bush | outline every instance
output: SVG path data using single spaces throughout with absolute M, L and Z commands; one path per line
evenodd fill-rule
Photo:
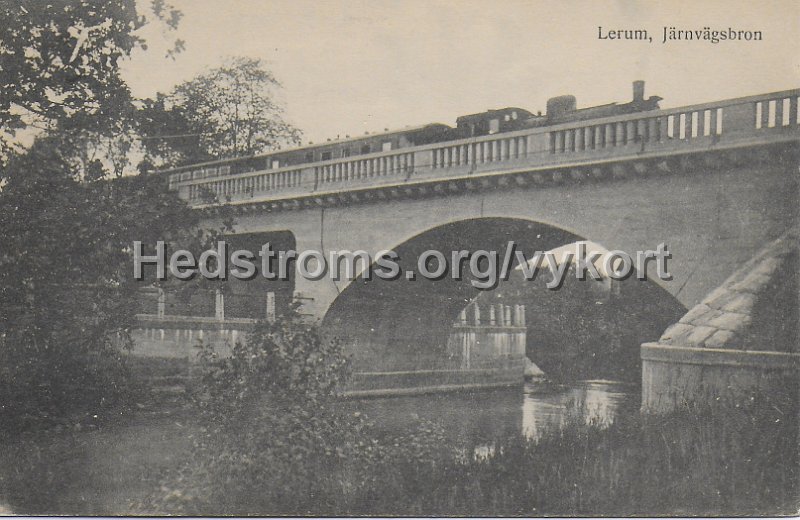
M 794 399 L 756 399 L 740 406 L 685 410 L 662 416 L 624 416 L 609 426 L 576 421 L 533 441 L 517 433 L 495 439 L 489 446 L 455 442 L 433 424 L 410 426 L 407 433 L 382 433 L 365 418 L 327 400 L 324 407 L 306 407 L 302 401 L 253 409 L 251 417 L 237 416 L 222 428 L 201 432 L 192 462 L 168 477 L 149 502 L 139 507 L 140 512 L 164 514 L 218 515 L 527 515 L 719 515 L 790 514 L 798 509 L 798 408 Z
M 24 153 L 16 154 L 4 165 L 0 165 L 0 208 L 0 240 L 4 245 L 0 258 L 0 421 L 7 432 L 27 428 L 36 422 L 71 421 L 79 415 L 110 404 L 125 396 L 127 371 L 120 347 L 129 331 L 136 326 L 137 298 L 144 283 L 133 278 L 133 242 L 139 240 L 148 245 L 160 240 L 193 246 L 206 238 L 191 228 L 198 218 L 176 194 L 166 191 L 163 178 L 128 177 L 112 181 L 80 177 L 68 158 L 73 150 L 54 136 L 42 136 Z
M 400 438 L 375 435 L 373 427 L 360 413 L 347 411 L 336 395 L 348 376 L 349 366 L 338 340 L 324 341 L 316 327 L 305 324 L 296 314 L 290 314 L 277 322 L 259 324 L 244 343 L 235 344 L 231 357 L 220 358 L 210 346 L 200 345 L 197 387 L 193 395 L 204 425 L 195 435 L 192 462 L 169 475 L 159 490 L 147 504 L 140 504 L 139 509 L 150 513 L 205 514 L 282 514 L 347 510 L 347 501 L 356 500 L 368 509 L 374 499 L 375 469 L 393 466 L 411 468 L 410 461 L 429 467 L 447 453 L 442 432 L 428 424 L 413 435 Z
M 131 395 L 137 395 L 141 391 L 131 375 L 125 354 L 113 345 L 83 350 L 78 349 L 75 344 L 67 342 L 49 342 L 45 349 L 27 348 L 15 348 L 0 341 L 0 350 L 4 351 L 0 358 L 0 435 L 15 435 L 25 431 L 65 424 L 77 424 L 103 415 L 106 410 L 129 404 Z

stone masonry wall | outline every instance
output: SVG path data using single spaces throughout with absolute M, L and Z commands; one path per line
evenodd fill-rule
M 785 392 L 797 398 L 799 389 L 800 357 L 798 346 L 798 231 L 792 230 L 768 245 L 674 324 L 667 329 L 656 343 L 642 345 L 643 411 L 663 412 L 692 404 L 710 404 L 724 400 L 739 400 L 758 392 Z

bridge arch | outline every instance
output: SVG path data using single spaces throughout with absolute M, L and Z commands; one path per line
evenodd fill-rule
M 442 252 L 450 263 L 452 251 L 497 251 L 501 261 L 509 241 L 513 240 L 521 253 L 529 259 L 535 251 L 546 251 L 586 238 L 554 225 L 522 218 L 496 217 L 481 217 L 456 220 L 431 227 L 408 238 L 392 248 L 398 255 L 402 276 L 397 280 L 366 279 L 359 277 L 344 287 L 328 308 L 322 321 L 325 333 L 342 338 L 351 354 L 357 371 L 393 371 L 452 368 L 452 360 L 445 355 L 448 336 L 461 310 L 474 301 L 525 301 L 532 311 L 540 309 L 535 302 L 542 297 L 543 285 L 549 275 L 535 283 L 520 280 L 519 272 L 490 290 L 478 289 L 472 285 L 473 277 L 464 263 L 464 277 L 456 281 L 449 273 L 440 280 L 428 280 L 418 276 L 413 280 L 406 279 L 405 272 L 417 269 L 416 260 L 423 251 L 432 249 Z M 669 323 L 685 312 L 685 308 L 666 291 L 651 281 L 635 283 L 641 286 L 623 290 L 629 304 L 603 313 L 615 315 L 637 308 L 663 316 L 649 321 L 664 326 L 657 330 L 652 326 L 643 334 L 628 333 L 627 343 L 657 337 Z M 547 321 L 531 315 L 529 321 L 530 351 L 549 369 L 559 371 L 558 356 L 545 355 L 540 339 L 547 337 L 547 352 L 555 352 L 563 345 L 553 327 L 556 323 L 563 329 L 565 320 Z M 570 283 L 560 299 L 573 305 L 560 305 L 560 312 L 583 323 L 591 323 L 585 303 L 578 299 L 586 297 Z M 636 359 L 629 364 L 638 366 L 638 353 L 628 353 Z

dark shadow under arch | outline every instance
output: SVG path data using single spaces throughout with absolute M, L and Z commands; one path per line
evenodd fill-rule
M 549 277 L 534 281 L 524 281 L 518 272 L 495 291 L 480 295 L 475 302 L 485 307 L 493 303 L 525 305 L 527 335 L 526 340 L 526 355 L 551 379 L 564 381 L 591 379 L 608 379 L 639 383 L 641 379 L 640 347 L 642 343 L 657 340 L 666 328 L 686 313 L 686 308 L 669 293 L 651 280 L 639 280 L 634 276 L 621 281 L 578 280 L 572 267 L 565 278 L 564 284 L 556 290 L 546 289 L 545 284 Z
M 490 293 L 481 298 L 492 298 L 512 292 L 515 277 L 491 291 L 482 291 L 471 284 L 472 278 L 465 267 L 463 280 L 457 281 L 448 275 L 439 280 L 426 280 L 419 276 L 411 282 L 403 276 L 396 280 L 357 279 L 344 289 L 331 306 L 323 321 L 323 328 L 327 334 L 342 338 L 351 354 L 357 371 L 395 371 L 446 368 L 448 364 L 445 354 L 445 348 L 452 324 L 464 307 L 483 293 Z M 409 269 L 416 270 L 416 260 L 424 250 L 433 249 L 443 252 L 448 259 L 452 250 L 475 250 L 497 251 L 501 258 L 510 239 L 516 243 L 518 249 L 528 258 L 536 251 L 544 251 L 585 238 L 553 226 L 523 219 L 501 218 L 479 218 L 459 221 L 430 229 L 395 247 L 403 273 Z M 671 295 L 651 282 L 645 282 L 649 287 L 644 291 L 648 294 L 637 300 L 643 302 L 659 300 L 668 301 L 669 319 L 675 321 L 675 309 L 682 308 Z M 517 289 L 516 299 L 536 299 L 535 292 L 542 289 L 535 283 L 524 282 Z M 529 319 L 529 335 L 536 321 Z M 663 310 L 653 311 L 664 314 Z

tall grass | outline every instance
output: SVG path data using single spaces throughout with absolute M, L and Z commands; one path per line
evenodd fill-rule
M 456 445 L 432 425 L 422 425 L 411 434 L 386 436 L 361 423 L 345 433 L 339 427 L 336 448 L 289 447 L 283 442 L 274 444 L 274 437 L 306 427 L 287 418 L 281 431 L 248 431 L 248 441 L 218 438 L 160 489 L 140 510 L 152 513 L 263 515 L 281 514 L 350 515 L 715 515 L 790 514 L 798 512 L 798 409 L 790 400 L 761 400 L 734 407 L 682 411 L 659 417 L 632 415 L 607 426 L 577 421 L 534 441 L 515 434 L 496 439 L 491 450 L 476 451 L 477 445 Z

